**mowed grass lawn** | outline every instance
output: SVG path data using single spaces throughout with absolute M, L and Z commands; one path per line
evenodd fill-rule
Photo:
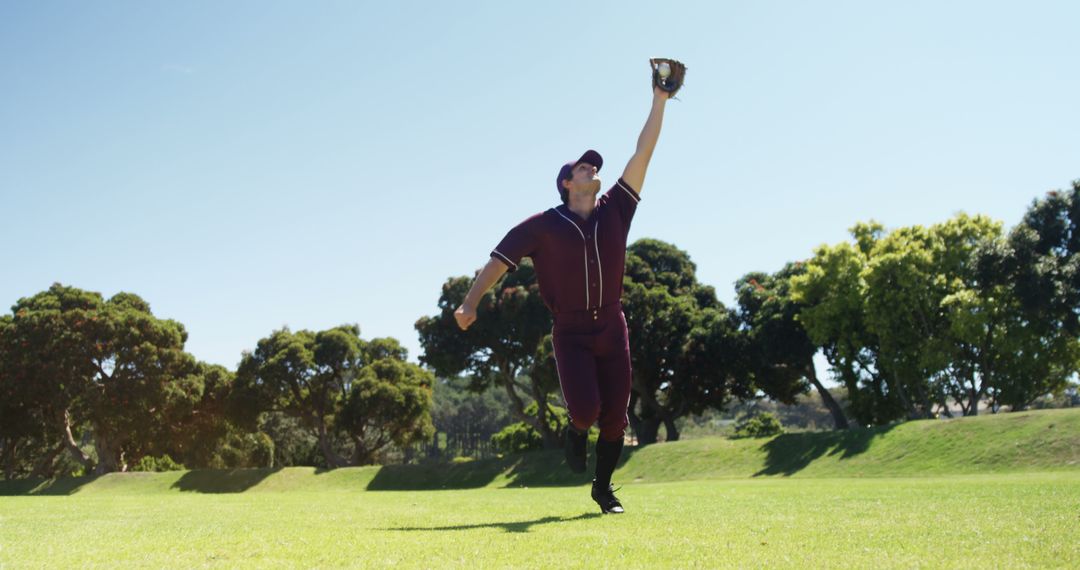
M 434 491 L 297 490 L 215 494 L 170 491 L 125 493 L 121 490 L 65 496 L 0 496 L 0 563 L 5 568 L 42 567 L 415 567 L 652 568 L 729 567 L 1080 567 L 1080 473 L 1071 471 L 901 478 L 748 478 L 627 484 L 621 492 L 628 514 L 600 516 L 584 486 L 498 488 Z
M 955 567 L 977 568 L 1080 567 L 1080 409 L 1024 412 L 834 432 L 796 433 L 758 440 L 713 438 L 665 443 L 628 451 L 614 478 L 628 513 L 602 517 L 588 496 L 587 477 L 569 473 L 558 450 L 463 463 L 360 467 L 321 471 L 311 468 L 114 474 L 76 479 L 0 481 L 0 569 L 139 566 L 178 568 L 217 567 L 571 568 L 816 567 L 869 568 Z

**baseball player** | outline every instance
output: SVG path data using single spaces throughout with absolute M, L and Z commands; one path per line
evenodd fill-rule
M 627 235 L 639 201 L 648 166 L 659 136 L 666 104 L 681 86 L 686 67 L 676 60 L 652 59 L 653 97 L 650 113 L 638 140 L 636 149 L 616 183 L 598 199 L 603 158 L 593 149 L 559 168 L 556 184 L 563 204 L 532 216 L 511 229 L 493 251 L 454 317 L 463 331 L 476 320 L 476 306 L 483 294 L 507 272 L 516 270 L 523 256 L 532 258 L 541 297 L 553 315 L 553 348 L 561 388 L 571 421 L 564 434 L 567 465 L 577 473 L 585 472 L 587 431 L 598 422 L 600 433 L 596 448 L 597 460 L 591 495 L 604 514 L 625 512 L 611 485 L 611 477 L 622 452 L 631 386 L 631 361 L 626 322 L 620 304 Z

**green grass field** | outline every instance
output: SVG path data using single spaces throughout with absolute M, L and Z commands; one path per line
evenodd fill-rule
M 449 466 L 366 467 L 322 472 L 307 468 L 108 475 L 99 479 L 0 482 L 0 563 L 4 568 L 137 565 L 156 567 L 712 567 L 1079 567 L 1080 556 L 1080 409 L 1003 415 L 942 422 L 917 422 L 844 434 L 796 434 L 765 440 L 708 439 L 660 444 L 632 453 L 614 475 L 628 514 L 600 516 L 582 479 L 569 476 L 553 452 Z

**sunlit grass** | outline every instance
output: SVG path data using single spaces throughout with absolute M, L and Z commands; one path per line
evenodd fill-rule
M 587 477 L 568 473 L 557 450 L 466 463 L 352 468 L 321 472 L 313 468 L 113 474 L 98 478 L 0 482 L 0 540 L 0 567 L 417 567 L 654 567 L 1080 567 L 1080 410 L 1056 410 L 838 432 L 796 434 L 761 440 L 710 438 L 660 444 L 631 451 L 614 476 L 628 514 L 602 517 L 588 496 Z
M 1076 567 L 1080 562 L 1080 472 L 892 479 L 738 479 L 625 485 L 621 492 L 628 514 L 601 516 L 588 498 L 587 487 L 496 488 L 444 491 L 304 491 L 221 494 L 189 493 L 95 493 L 62 497 L 7 497 L 0 499 L 0 560 L 8 567 L 69 567 L 133 565 L 159 567 L 375 566 L 434 567 L 851 567 Z

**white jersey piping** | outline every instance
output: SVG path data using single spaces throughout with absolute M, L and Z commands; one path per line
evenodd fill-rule
M 640 202 L 640 198 L 635 195 L 633 191 L 632 191 L 620 180 L 618 180 L 617 183 L 623 190 L 627 192 L 636 203 Z
M 583 241 L 583 246 L 585 266 L 585 282 L 586 304 L 586 308 L 590 307 L 588 272 L 587 242 L 581 229 L 571 220 L 556 209 L 555 210 L 557 214 L 558 214 L 569 223 L 577 230 Z
M 510 259 L 501 252 L 494 248 L 493 252 L 497 254 L 504 261 L 508 263 L 510 267 L 514 269 L 514 270 L 518 269 L 517 264 L 513 263 Z
M 602 305 L 603 297 L 602 264 L 600 257 L 597 240 L 598 236 L 598 219 L 594 226 L 594 247 L 596 252 L 599 278 L 599 287 L 600 291 L 599 295 L 598 306 Z

